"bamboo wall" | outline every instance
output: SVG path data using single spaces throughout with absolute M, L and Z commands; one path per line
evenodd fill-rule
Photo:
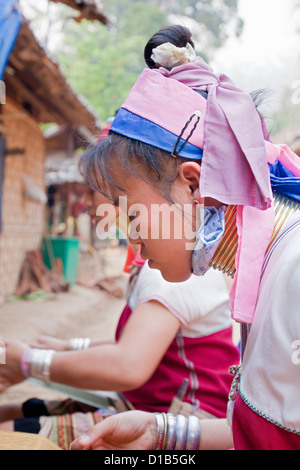
M 44 189 L 44 164 L 45 152 L 43 135 L 37 123 L 25 112 L 11 102 L 7 102 L 2 108 L 1 119 L 6 140 L 7 150 L 18 149 L 25 151 L 5 156 L 5 166 L 2 207 L 2 231 L 0 235 L 0 295 L 5 296 L 14 292 L 18 282 L 20 270 L 27 250 L 39 249 L 44 229 L 44 215 L 45 207 L 43 203 L 30 200 L 24 196 L 24 187 L 23 178 L 25 174 L 41 188 Z

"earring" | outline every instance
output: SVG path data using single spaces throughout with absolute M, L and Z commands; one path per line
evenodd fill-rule
M 198 205 L 200 204 L 198 200 L 193 200 L 193 205 L 197 206 Z

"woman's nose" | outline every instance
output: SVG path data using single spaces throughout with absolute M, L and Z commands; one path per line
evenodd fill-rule
M 129 232 L 128 239 L 129 243 L 132 245 L 137 245 L 141 244 L 141 242 L 140 238 L 132 237 L 131 236 Z
M 130 244 L 134 245 L 138 245 L 142 242 L 139 234 L 136 230 L 136 228 L 133 228 L 131 224 L 129 224 L 128 229 L 128 240 Z
M 90 193 L 90 191 L 87 191 L 83 194 L 82 199 L 82 203 L 86 209 L 90 209 L 92 207 L 93 203 L 93 197 Z

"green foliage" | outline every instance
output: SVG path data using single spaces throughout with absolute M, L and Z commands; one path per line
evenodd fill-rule
M 84 21 L 79 25 L 73 22 L 68 24 L 68 28 L 63 43 L 55 53 L 65 75 L 74 89 L 88 101 L 104 122 L 108 116 L 114 115 L 116 110 L 120 107 L 137 78 L 145 66 L 143 55 L 143 49 L 148 39 L 153 33 L 153 24 L 163 28 L 167 22 L 165 15 L 152 5 L 145 5 L 141 2 L 134 2 L 126 11 L 118 23 L 118 28 L 106 28 L 99 24 Z M 151 17 L 152 28 L 148 22 Z
M 117 24 L 118 33 L 119 37 L 124 37 L 128 36 L 144 38 L 146 42 L 152 35 L 155 31 L 167 24 L 167 18 L 165 14 L 161 12 L 157 6 L 145 3 L 141 1 L 129 2 L 128 6 L 124 12 L 119 18 Z
M 216 9 L 215 3 L 210 0 L 139 0 L 104 0 L 104 11 L 112 20 L 112 25 L 108 28 L 98 23 L 83 21 L 79 24 L 71 20 L 64 23 L 64 40 L 56 50 L 56 57 L 71 85 L 79 94 L 84 96 L 98 114 L 102 121 L 113 115 L 123 102 L 145 65 L 143 55 L 144 46 L 150 37 L 161 28 L 169 24 L 182 23 L 192 19 L 194 26 L 192 30 L 194 39 L 197 43 L 197 49 L 205 58 L 209 57 L 216 48 L 220 47 L 222 43 L 227 37 L 229 23 L 236 16 L 237 0 L 218 0 Z
M 238 0 L 222 0 L 218 1 L 206 0 L 179 0 L 172 2 L 168 0 L 163 0 L 161 3 L 164 9 L 169 14 L 178 14 L 187 16 L 193 19 L 195 23 L 195 33 L 197 36 L 197 23 L 201 32 L 198 38 L 200 44 L 199 48 L 201 52 L 207 55 L 211 54 L 214 49 L 221 47 L 227 38 L 230 31 L 234 31 L 237 36 L 241 33 L 243 22 L 241 19 L 236 17 L 238 4 Z M 204 34 L 209 36 L 209 51 L 201 49 L 201 40 Z

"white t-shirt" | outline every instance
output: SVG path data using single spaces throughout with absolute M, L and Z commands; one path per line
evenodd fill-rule
M 168 282 L 164 280 L 159 270 L 149 268 L 147 261 L 142 268 L 128 301 L 129 305 L 132 310 L 139 304 L 152 300 L 157 300 L 176 316 L 180 321 L 182 325 L 181 330 L 183 335 L 189 337 L 202 337 L 211 334 L 229 327 L 232 323 L 230 312 L 229 298 L 228 289 L 222 273 L 211 269 L 203 276 L 197 276 L 193 275 L 186 281 L 179 283 Z

